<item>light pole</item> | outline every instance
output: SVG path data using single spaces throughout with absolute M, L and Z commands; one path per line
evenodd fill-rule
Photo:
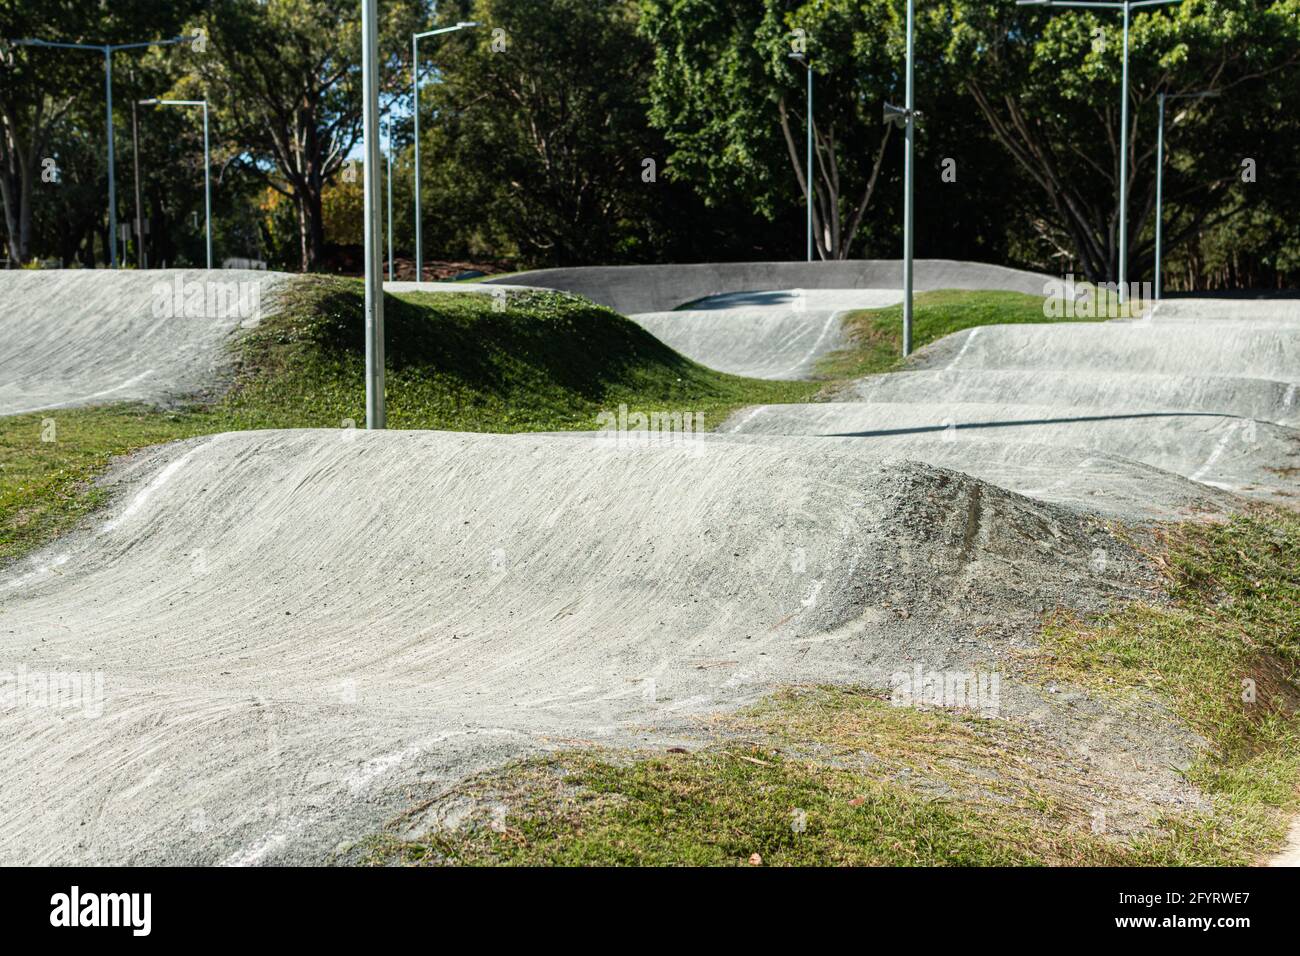
M 884 121 L 905 129 L 903 259 L 903 334 L 902 353 L 904 357 L 909 356 L 912 348 L 913 300 L 913 200 L 915 119 L 918 114 L 914 106 L 914 0 L 908 0 L 906 18 L 906 47 L 905 106 L 901 108 L 888 103 L 884 104 Z
M 138 144 L 138 115 L 137 102 L 132 102 L 132 133 L 134 190 L 135 208 L 135 226 L 137 261 L 140 269 L 147 268 L 147 260 L 144 245 L 142 218 L 141 186 Z
M 1158 97 L 1159 116 L 1158 123 L 1157 150 L 1156 209 L 1155 234 L 1154 287 L 1154 296 L 1157 301 L 1162 298 L 1162 223 L 1163 219 L 1162 204 L 1162 193 L 1164 146 L 1163 139 L 1165 104 L 1166 100 L 1179 99 L 1195 99 L 1218 96 L 1218 91 L 1204 91 L 1196 93 L 1176 94 L 1160 93 Z M 1175 124 L 1179 121 L 1176 116 Z
M 385 178 L 386 194 L 386 212 L 388 275 L 388 281 L 394 281 L 393 240 L 392 181 L 392 121 L 390 113 L 387 120 L 386 157 L 386 174 Z
M 94 50 L 103 53 L 105 64 L 107 149 L 110 252 L 111 266 L 116 269 L 118 262 L 116 245 L 117 238 L 116 194 L 114 164 L 114 142 L 112 108 L 112 54 L 119 50 L 168 45 L 190 41 L 185 37 L 175 37 L 169 39 L 123 44 L 86 44 L 57 42 L 28 38 L 11 41 L 14 45 L 53 48 Z
M 1131 9 L 1163 5 L 1182 1 L 1178 0 L 1101 0 L 1017 0 L 1017 6 L 1053 6 L 1110 9 L 1121 9 L 1123 13 L 1123 40 L 1119 195 L 1119 255 L 1118 272 L 1119 300 L 1122 304 L 1128 300 L 1127 277 L 1127 213 L 1128 109 L 1129 97 L 1128 93 L 1129 35 Z
M 807 70 L 806 89 L 806 154 L 805 177 L 806 220 L 806 261 L 813 261 L 813 124 L 813 92 L 814 70 L 804 52 L 790 53 L 790 58 L 803 63 Z
M 423 38 L 479 26 L 477 21 L 461 21 L 454 25 L 414 34 L 412 38 L 412 66 L 414 133 L 414 183 L 416 262 L 416 282 L 422 281 L 423 273 L 421 204 L 420 188 L 419 84 L 418 41 Z
M 203 110 L 205 202 L 206 250 L 207 269 L 213 269 L 213 255 L 211 219 L 211 199 L 209 133 L 209 112 L 207 100 L 177 100 L 152 98 L 139 101 L 139 105 L 201 106 Z
M 382 429 L 386 426 L 383 294 L 380 263 L 381 251 L 379 176 L 379 69 L 377 0 L 362 0 L 362 50 L 364 163 L 363 167 L 364 219 L 364 240 L 366 429 Z

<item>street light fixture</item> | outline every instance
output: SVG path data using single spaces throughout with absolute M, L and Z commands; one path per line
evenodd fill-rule
M 461 21 L 454 25 L 413 34 L 412 39 L 412 73 L 413 95 L 414 137 L 414 189 L 416 253 L 416 282 L 423 281 L 422 231 L 420 187 L 419 85 L 418 80 L 418 41 L 426 37 L 458 31 L 479 26 L 478 21 Z
M 1163 138 L 1165 106 L 1166 100 L 1181 99 L 1196 99 L 1219 96 L 1219 91 L 1204 91 L 1195 93 L 1173 94 L 1160 93 L 1158 97 L 1159 112 L 1157 146 L 1156 214 L 1155 231 L 1154 294 L 1156 301 L 1162 299 L 1162 222 L 1163 218 L 1162 205 L 1162 190 L 1164 149 Z M 1175 123 L 1179 120 L 1176 116 Z
M 813 262 L 813 91 L 814 69 L 804 52 L 789 53 L 789 58 L 802 63 L 807 70 L 806 115 L 807 136 L 806 141 L 805 190 L 806 208 L 806 258 L 808 262 Z
M 1018 6 L 1053 6 L 1123 10 L 1123 48 L 1119 193 L 1119 258 L 1118 271 L 1119 299 L 1122 304 L 1128 299 L 1127 279 L 1127 200 L 1128 114 L 1129 34 L 1131 10 L 1174 3 L 1180 0 L 1088 0 L 1017 0 Z
M 191 42 L 191 38 L 179 36 L 173 38 L 143 42 L 116 44 L 90 44 L 57 42 L 31 38 L 12 40 L 13 45 L 51 48 L 95 50 L 103 54 L 105 63 L 106 111 L 107 139 L 110 258 L 112 268 L 119 266 L 116 243 L 117 229 L 113 120 L 112 115 L 112 54 L 119 50 L 168 45 L 185 42 Z
M 201 106 L 203 111 L 204 157 L 204 171 L 206 254 L 207 270 L 213 269 L 213 256 L 211 210 L 211 170 L 209 140 L 209 110 L 207 100 L 179 100 L 151 98 L 138 101 L 140 105 L 195 106 Z

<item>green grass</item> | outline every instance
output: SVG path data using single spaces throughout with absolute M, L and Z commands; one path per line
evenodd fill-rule
M 62 409 L 0 419 L 0 565 L 58 536 L 103 502 L 104 493 L 93 485 L 93 477 L 104 470 L 111 457 L 141 447 L 221 430 L 222 419 L 200 409 L 166 413 L 147 406 L 118 405 L 109 407 L 71 410 Z
M 915 294 L 913 311 L 913 349 L 919 349 L 947 335 L 973 327 L 994 324 L 1042 323 L 1052 321 L 1097 321 L 1093 319 L 1051 319 L 1044 315 L 1044 297 L 1015 292 L 990 291 L 941 290 Z M 850 342 L 847 348 L 824 356 L 818 364 L 818 375 L 824 379 L 843 380 L 897 370 L 906 364 L 902 357 L 902 304 L 883 308 L 852 312 L 844 319 Z
M 1211 745 L 1187 777 L 1218 801 L 1218 814 L 1203 825 L 1217 835 L 1222 853 L 1242 860 L 1282 829 L 1278 811 L 1300 810 L 1300 563 L 1300 512 L 1258 507 L 1223 524 L 1184 524 L 1162 531 L 1163 544 L 1154 558 L 1165 578 L 1170 603 L 1137 603 L 1093 623 L 1062 617 L 1045 628 L 1042 644 L 1030 662 L 1033 671 L 1114 695 L 1152 694 Z M 1191 847 L 1173 846 L 1175 860 Z
M 465 827 L 412 842 L 381 835 L 366 842 L 359 859 L 370 864 L 501 865 L 841 865 L 1028 865 L 1040 861 L 1042 820 L 1062 814 L 1062 807 L 1020 786 L 1022 816 L 1013 816 L 1005 805 L 994 813 L 972 802 L 935 797 L 897 782 L 901 773 L 915 774 L 978 751 L 981 762 L 1000 758 L 1005 728 L 993 723 L 893 707 L 872 692 L 853 688 L 798 688 L 727 720 L 726 741 L 688 752 L 626 758 L 599 752 L 570 752 L 520 764 L 473 781 L 460 794 L 482 808 Z M 974 768 L 943 767 L 943 778 L 977 780 Z M 1061 845 L 1071 862 L 1081 857 L 1067 838 Z
M 622 316 L 576 296 L 545 292 L 511 292 L 505 310 L 495 311 L 492 297 L 480 294 L 412 293 L 385 297 L 387 411 L 389 427 L 503 432 L 596 428 L 596 414 L 624 403 L 633 409 L 703 412 L 706 425 L 716 425 L 734 409 L 749 403 L 807 400 L 818 388 L 812 383 L 763 381 L 722 374 L 686 359 Z M 364 420 L 364 368 L 363 307 L 359 283 L 350 280 L 314 279 L 295 283 L 281 301 L 281 312 L 243 340 L 244 374 L 224 407 L 244 427 L 338 427 L 344 419 Z
M 1150 556 L 1167 578 L 1166 600 L 1132 603 L 1096 621 L 1054 619 L 1024 666 L 1028 678 L 1081 685 L 1117 704 L 1153 697 L 1208 744 L 1186 776 L 1211 800 L 1211 808 L 1174 813 L 1144 807 L 1148 822 L 1122 833 L 1094 832 L 1095 815 L 1137 800 L 1110 777 L 1018 724 L 957 713 L 892 707 L 880 694 L 861 688 L 793 688 L 746 712 L 719 719 L 714 734 L 687 754 L 576 752 L 521 763 L 472 780 L 453 796 L 477 807 L 464 825 L 413 841 L 385 834 L 364 841 L 359 860 L 370 864 L 571 865 L 748 864 L 755 853 L 764 865 L 1238 865 L 1254 863 L 1278 846 L 1300 799 L 1300 515 L 1263 509 L 1221 525 L 1182 525 L 1168 531 Z M 1254 700 L 1241 696 L 1246 679 L 1253 680 Z

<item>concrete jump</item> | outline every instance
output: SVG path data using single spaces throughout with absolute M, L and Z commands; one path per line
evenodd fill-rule
M 1219 375 L 1190 375 L 1095 372 L 1078 369 L 1042 371 L 989 369 L 959 370 L 906 371 L 861 379 L 850 386 L 841 397 L 855 401 L 913 403 L 935 402 L 1054 405 L 1080 409 L 1124 409 L 1131 413 L 1160 412 L 1187 412 L 1231 415 L 1295 427 L 1300 425 L 1300 400 L 1295 383 L 1259 378 Z
M 865 378 L 844 389 L 839 402 L 757 407 L 737 413 L 722 429 L 733 434 L 833 436 L 863 442 L 880 454 L 901 454 L 958 468 L 1024 494 L 1132 518 L 1142 495 L 1109 498 L 1110 476 L 1099 482 L 1093 464 L 1121 460 L 1147 466 L 1155 473 L 1251 497 L 1293 504 L 1300 492 L 1300 323 L 1294 322 L 1295 304 L 1281 301 L 1259 302 L 1184 301 L 1176 313 L 1152 320 L 977 327 L 948 336 L 915 354 L 909 371 Z M 1046 445 L 1086 456 L 1048 482 L 1018 475 L 1015 448 L 1032 449 Z M 1151 480 L 1147 502 L 1152 517 L 1165 516 L 1182 504 L 1193 514 L 1208 504 L 1189 497 L 1184 483 Z M 998 446 L 992 458 L 976 450 L 983 442 Z
M 1152 303 L 1146 312 L 1148 318 L 1155 321 L 1206 322 L 1214 323 L 1228 321 L 1263 323 L 1278 323 L 1300 326 L 1300 300 L 1283 298 L 1257 299 L 1215 298 L 1176 298 Z
M 535 286 L 580 294 L 626 315 L 669 311 L 683 304 L 716 295 L 740 292 L 760 292 L 796 289 L 902 289 L 902 260 L 852 260 L 825 262 L 716 263 L 668 265 L 609 266 L 541 269 L 484 281 L 484 286 L 499 283 Z M 1049 276 L 981 263 L 918 258 L 914 263 L 914 288 L 918 291 L 945 289 L 976 289 L 1017 291 L 1044 296 Z
M 1132 374 L 1216 375 L 1263 378 L 1291 383 L 1300 378 L 1300 327 L 1263 329 L 1207 326 L 1203 323 L 1082 322 L 1063 324 L 983 326 L 952 334 L 918 352 L 912 366 L 927 369 L 1012 369 L 1036 371 L 1077 370 Z
M 515 755 L 582 739 L 635 744 L 646 721 L 668 728 L 694 714 L 755 699 L 779 682 L 885 679 L 913 654 L 984 625 L 989 633 L 1032 615 L 1033 606 L 1091 595 L 1100 604 L 1125 579 L 1124 550 L 1099 523 L 914 461 L 867 461 L 854 449 L 824 442 L 799 449 L 759 439 L 711 440 L 659 448 L 623 449 L 596 438 L 303 430 L 230 433 L 163 446 L 117 473 L 114 502 L 98 522 L 0 576 L 0 655 L 31 684 L 50 674 L 98 676 L 100 696 L 89 714 L 19 705 L 0 709 L 0 863 L 260 863 L 315 862 L 406 808 L 412 791 L 437 787 Z M 1105 548 L 1116 563 L 1100 576 L 1089 562 Z
M 900 303 L 903 294 L 894 290 L 783 290 L 766 292 L 748 292 L 709 297 L 674 311 L 634 314 L 629 317 L 673 349 L 706 366 L 732 374 L 771 379 L 799 379 L 812 377 L 818 359 L 848 343 L 841 323 L 845 311 L 880 308 Z
M 204 392 L 219 382 L 232 365 L 231 341 L 240 329 L 255 326 L 285 275 L 251 270 L 212 271 L 198 270 L 11 270 L 0 274 L 0 416 L 53 408 L 116 401 L 164 402 Z
M 729 426 L 745 433 L 821 435 L 852 437 L 873 443 L 885 455 L 891 442 L 923 436 L 959 438 L 968 442 L 1045 444 L 1087 450 L 1134 461 L 1219 488 L 1259 497 L 1283 499 L 1292 495 L 1297 482 L 1284 480 L 1287 470 L 1300 469 L 1300 434 L 1294 429 L 1238 417 L 1202 412 L 1172 411 L 1127 411 L 1121 408 L 1082 408 L 1063 404 L 1035 405 L 958 402 L 918 403 L 826 403 L 761 406 Z M 1062 475 L 1068 485 L 1077 481 L 1079 476 Z

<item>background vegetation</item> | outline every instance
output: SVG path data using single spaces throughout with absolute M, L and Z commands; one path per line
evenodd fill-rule
M 421 43 L 421 180 L 426 258 L 515 265 L 800 258 L 804 250 L 804 65 L 788 55 L 801 49 L 816 72 L 814 206 L 819 257 L 894 257 L 900 247 L 901 141 L 880 122 L 883 104 L 903 100 L 903 0 L 442 0 L 386 0 L 381 4 L 382 104 L 392 124 L 394 239 L 399 258 L 413 254 L 411 32 L 473 18 L 483 25 Z M 125 0 L 107 7 L 68 0 L 0 0 L 0 37 L 107 43 L 185 35 L 198 42 L 117 53 L 113 62 L 119 222 L 135 218 L 132 101 L 167 94 L 209 98 L 213 106 L 215 233 L 217 257 L 260 257 L 276 268 L 350 271 L 359 239 L 360 175 L 350 164 L 360 138 L 359 30 L 352 0 Z M 916 65 L 918 109 L 917 255 L 1001 262 L 1097 279 L 1113 274 L 1117 249 L 1120 17 L 963 0 L 918 0 Z M 1215 97 L 1171 102 L 1166 121 L 1166 276 L 1175 287 L 1294 286 L 1300 262 L 1300 0 L 1187 0 L 1134 14 L 1131 56 L 1130 273 L 1147 277 L 1153 255 L 1157 94 L 1217 93 Z M 98 265 L 108 260 L 102 55 L 0 44 L 0 188 L 7 259 Z M 195 110 L 139 109 L 141 201 L 149 265 L 202 262 L 202 127 Z M 1242 181 L 1244 160 L 1254 161 L 1254 181 Z M 58 182 L 41 176 L 52 159 Z M 142 261 L 133 238 L 127 261 Z

